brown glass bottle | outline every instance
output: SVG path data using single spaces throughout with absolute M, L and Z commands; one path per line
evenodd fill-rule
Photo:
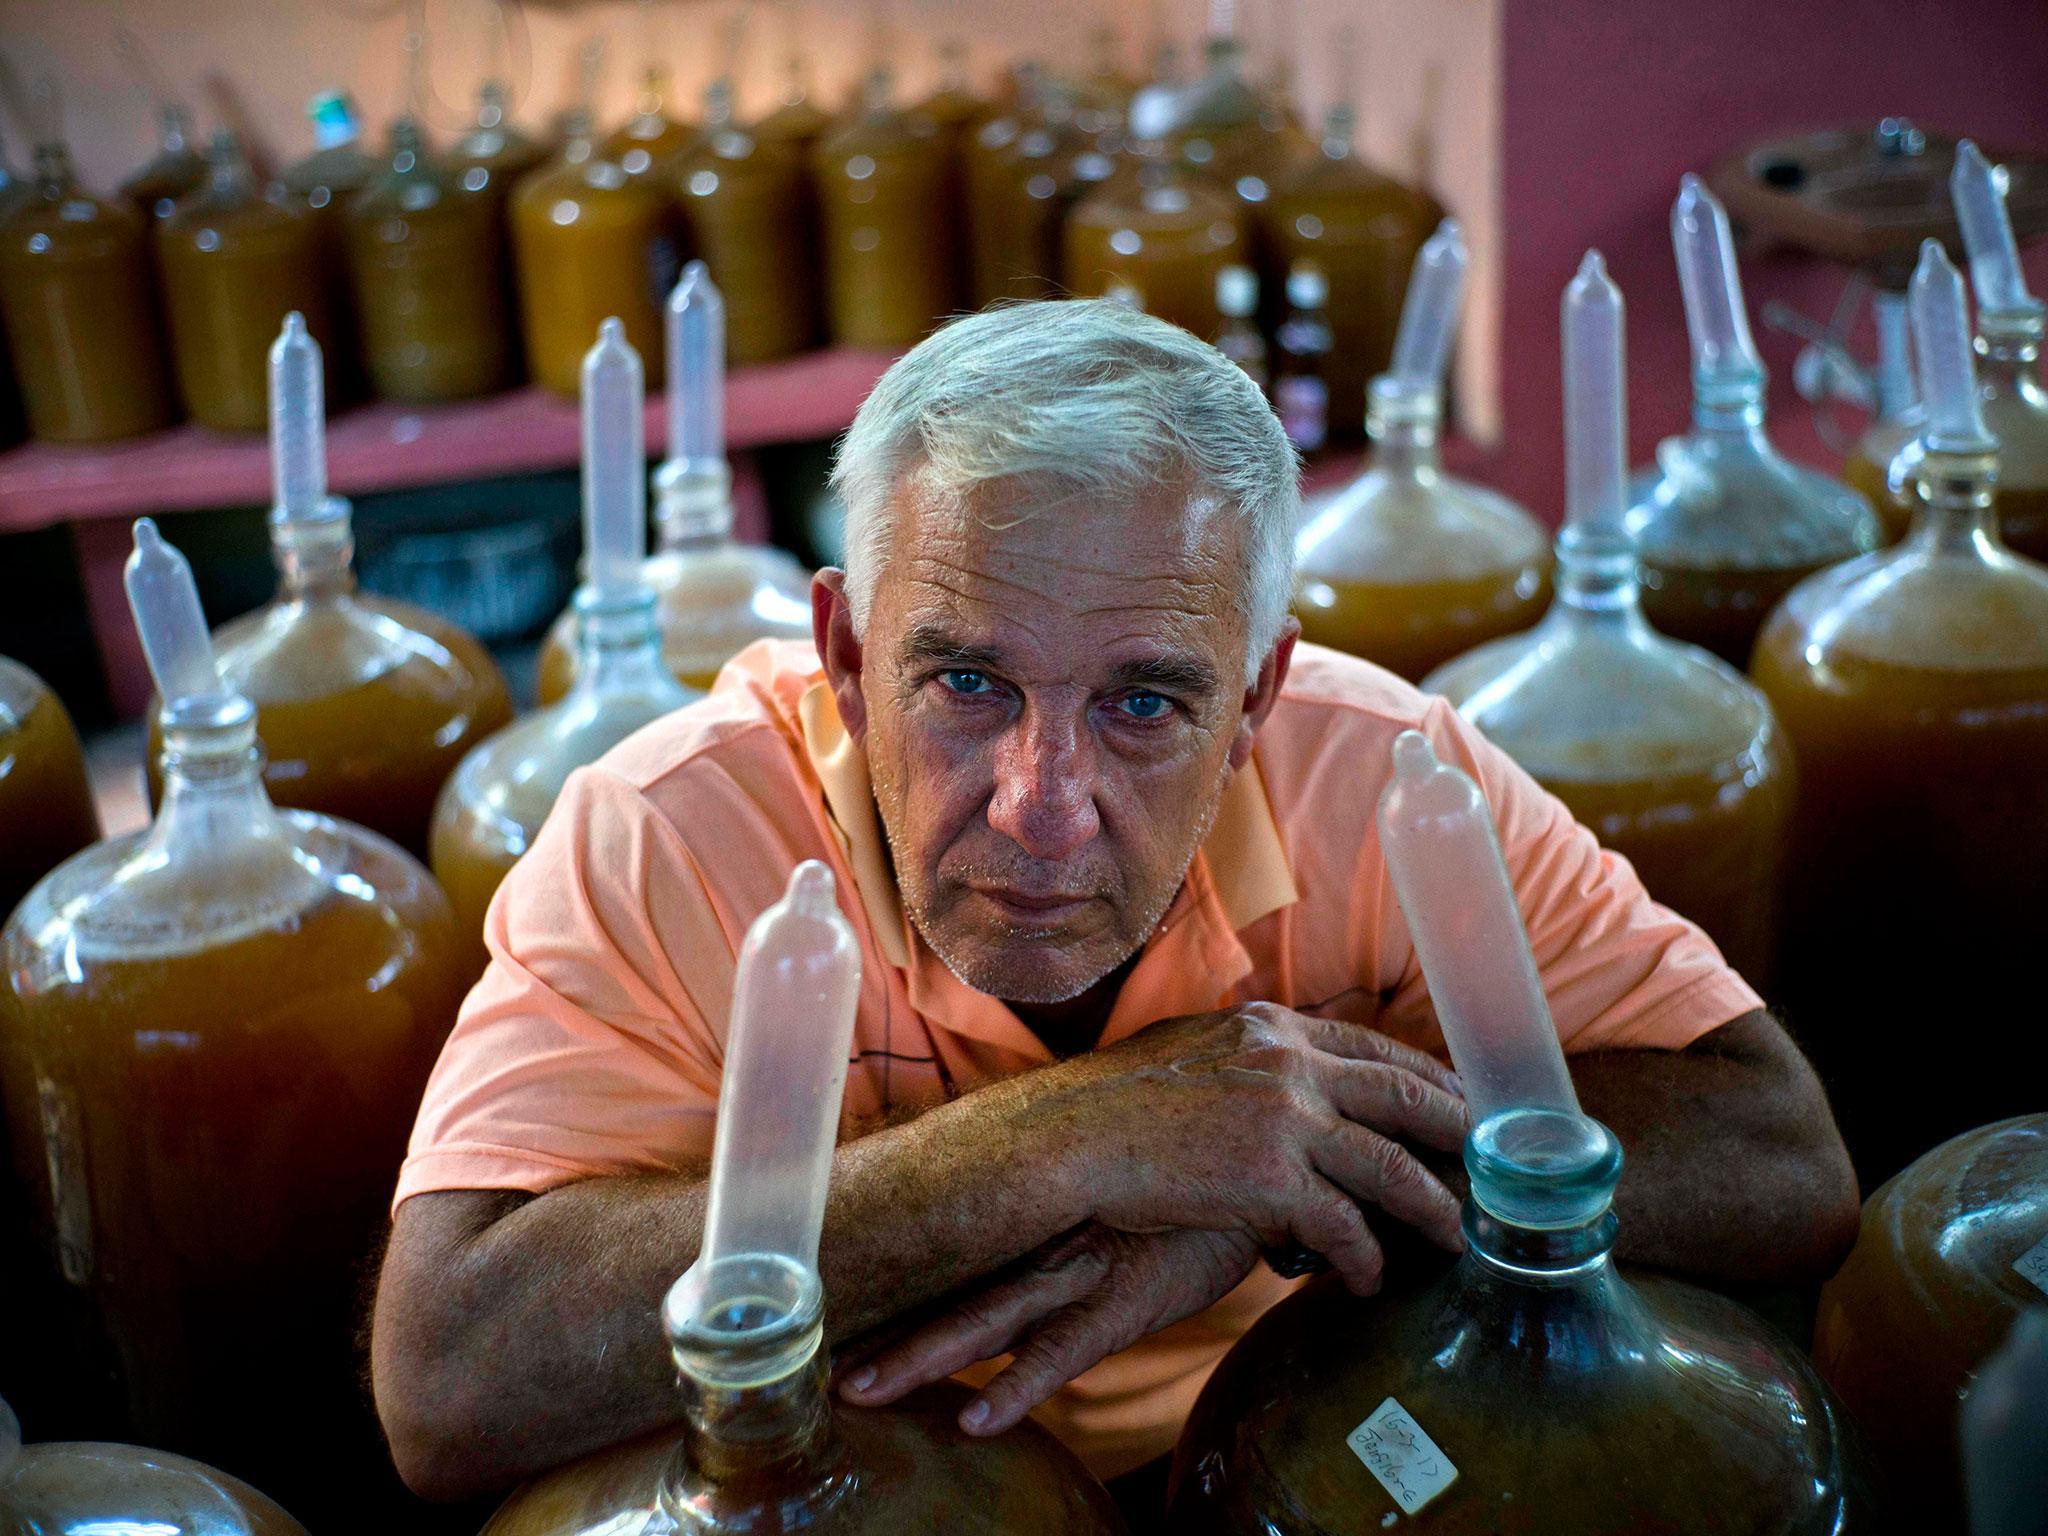
M 818 304 L 815 239 L 810 217 L 808 172 L 803 162 L 789 146 L 766 143 L 731 122 L 729 82 L 719 81 L 708 94 L 705 132 L 673 162 L 673 187 L 682 208 L 690 248 L 706 262 L 725 299 L 728 362 L 734 366 L 775 360 L 807 350 L 815 343 Z
M 678 270 L 671 202 L 666 192 L 651 180 L 636 180 L 593 148 L 587 115 L 579 115 L 561 156 L 523 181 L 513 195 L 511 215 L 525 343 L 530 370 L 537 383 L 571 398 L 579 391 L 582 359 L 604 318 L 620 318 L 630 343 L 646 360 L 649 386 L 659 382 L 662 341 L 661 306 Z
M 161 346 L 155 272 L 144 221 L 125 204 L 92 198 L 79 189 L 65 146 L 54 141 L 37 147 L 33 190 L 0 224 L 0 329 L 4 329 L 30 433 L 55 442 L 97 442 L 162 429 L 175 418 L 169 375 Z
M 1079 201 L 1067 218 L 1062 238 L 1065 286 L 1080 296 L 1103 296 L 1116 286 L 1134 289 L 1142 298 L 1143 309 L 1206 338 L 1220 323 L 1215 299 L 1217 276 L 1224 267 L 1245 262 L 1246 243 L 1239 207 L 1230 196 L 1213 189 L 1169 162 L 1155 141 L 1140 142 L 1112 175 Z
M 1939 1008 L 1945 1017 L 1974 1019 L 1998 1041 L 2016 996 L 2031 995 L 2038 938 L 2048 922 L 2048 570 L 2004 549 L 1990 513 L 1992 461 L 1986 453 L 1921 454 L 1918 520 L 1906 543 L 1830 569 L 1796 587 L 1762 631 L 1752 669 L 1789 735 L 1800 769 L 1779 989 L 1789 1025 L 1819 1067 L 1866 1187 L 1891 1175 L 1938 1142 L 1971 1126 L 2035 1107 L 2024 1074 L 1985 1072 L 1977 1060 L 1924 1051 L 1929 1001 L 1872 948 L 1909 913 L 1912 951 L 1940 969 Z M 1897 1063 L 1913 1060 L 1910 1091 L 1902 1092 Z
M 327 293 L 326 312 L 332 316 L 331 336 L 322 335 L 328 373 L 330 399 L 336 403 L 360 398 L 365 386 L 360 358 L 353 352 L 357 326 L 352 311 L 345 214 L 348 201 L 376 177 L 383 167 L 362 147 L 355 108 L 345 95 L 330 91 L 315 98 L 309 109 L 315 132 L 316 150 L 282 170 L 276 183 L 288 202 L 307 211 L 318 234 L 322 277 Z
M 1929 1152 L 1869 1196 L 1855 1250 L 1822 1292 L 1813 1349 L 1815 1363 L 1857 1420 L 1876 1453 L 1893 1472 L 1891 1490 L 1903 1530 L 1963 1530 L 1966 1522 L 1958 1452 L 1957 1410 L 1979 1368 L 2001 1343 L 2022 1311 L 2048 1302 L 2048 1116 L 2036 1113 L 1970 1131 Z
M 34 883 L 65 859 L 99 839 L 99 827 L 79 740 L 61 701 L 32 671 L 5 657 L 0 657 L 0 913 L 10 913 Z
M 952 156 L 943 130 L 930 118 L 890 107 L 890 73 L 878 68 L 867 81 L 863 107 L 826 134 L 813 149 L 812 171 L 819 198 L 828 331 L 835 342 L 848 346 L 895 348 L 912 346 L 956 308 L 960 239 Z
M 1331 110 L 1319 145 L 1310 153 L 1295 157 L 1275 181 L 1270 197 L 1254 209 L 1261 260 L 1268 283 L 1280 283 L 1297 262 L 1311 262 L 1324 273 L 1328 284 L 1327 313 L 1335 342 L 1325 366 L 1331 436 L 1338 441 L 1354 441 L 1363 426 L 1368 381 L 1388 367 L 1407 283 L 1417 252 L 1442 215 L 1434 200 L 1370 168 L 1356 154 L 1349 108 Z
M 641 98 L 634 114 L 603 141 L 599 152 L 635 180 L 665 178 L 669 160 L 696 139 L 696 128 L 667 116 L 665 108 L 668 91 L 667 70 L 657 66 L 646 71 Z
M 363 1267 L 371 1260 L 418 1098 L 465 987 L 447 901 L 423 869 L 383 840 L 327 818 L 273 811 L 262 793 L 251 711 L 239 699 L 240 714 L 166 729 L 166 801 L 151 831 L 82 853 L 35 888 L 6 932 L 0 1070 L 19 1174 L 34 1196 L 43 1248 L 111 1351 L 119 1414 L 135 1437 L 237 1468 L 293 1504 L 350 1515 L 374 1482 L 390 1484 L 389 1462 L 362 1399 L 352 1341 Z
M 1024 90 L 1031 105 L 981 124 L 968 143 L 965 157 L 973 300 L 980 305 L 1004 298 L 1045 298 L 1061 291 L 1064 225 L 1076 202 L 1114 173 L 1114 160 L 1102 147 L 1104 136 L 1084 126 L 1071 95 L 1054 83 L 1037 83 L 1027 75 Z
M 205 158 L 192 146 L 190 115 L 180 103 L 164 102 L 158 109 L 160 136 L 157 152 L 141 167 L 121 183 L 120 191 L 146 220 L 169 212 L 172 204 L 199 188 L 208 176 Z
M 347 504 L 336 498 L 325 519 L 272 522 L 273 553 L 283 579 L 273 602 L 218 629 L 214 640 L 223 679 L 255 704 L 265 748 L 264 783 L 274 803 L 343 818 L 387 836 L 424 860 L 434 806 L 442 785 L 469 749 L 512 719 L 512 709 L 504 678 L 481 644 L 453 625 L 412 605 L 355 591 Z
M 410 404 L 463 399 L 501 389 L 511 382 L 512 356 L 503 320 L 507 309 L 497 211 L 492 198 L 463 190 L 451 169 L 439 165 L 425 150 L 417 122 L 403 117 L 393 127 L 393 159 L 385 173 L 352 198 L 345 214 L 362 358 L 377 395 Z
M 314 337 L 331 350 L 335 337 L 323 274 L 320 231 L 308 215 L 285 200 L 263 197 L 235 139 L 224 131 L 211 143 L 207 184 L 156 222 L 156 234 L 173 353 L 181 393 L 192 419 L 220 431 L 261 432 L 268 421 L 268 352 L 287 312 L 300 311 Z

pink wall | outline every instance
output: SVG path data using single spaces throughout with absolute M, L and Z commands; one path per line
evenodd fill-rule
M 1930 127 L 2048 153 L 2048 30 L 2039 0 L 1712 0 L 1619 4 L 1611 0 L 1511 0 L 1505 9 L 1504 220 L 1507 247 L 1502 359 L 1506 446 L 1487 477 L 1553 522 L 1562 504 L 1561 394 L 1557 329 L 1559 296 L 1587 245 L 1599 245 L 1627 299 L 1631 462 L 1646 463 L 1658 439 L 1683 429 L 1689 410 L 1688 349 L 1667 220 L 1679 177 L 1746 143 L 1778 133 L 1903 113 Z M 1825 321 L 1848 273 L 1789 251 L 1743 259 L 1752 323 L 1771 373 L 1770 407 L 1775 439 L 1792 456 L 1832 471 L 1840 457 L 1819 440 L 1790 381 L 1796 341 L 1761 326 L 1763 302 L 1775 297 Z M 2048 288 L 2048 246 L 2037 246 L 2027 262 L 2037 288 Z M 1872 348 L 1866 321 L 1859 343 L 1866 357 Z

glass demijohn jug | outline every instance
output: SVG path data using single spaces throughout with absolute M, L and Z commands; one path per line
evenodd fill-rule
M 277 499 L 268 517 L 272 552 L 282 580 L 272 602 L 221 627 L 214 640 L 226 686 L 255 704 L 265 748 L 264 783 L 275 803 L 346 818 L 389 837 L 424 859 L 434 803 L 446 778 L 473 745 L 512 719 L 506 682 L 483 646 L 459 628 L 413 605 L 355 591 L 350 504 L 326 491 L 320 349 L 297 314 L 291 314 L 271 352 L 271 445 Z
M 1891 1175 L 1938 1142 L 1973 1126 L 2039 1106 L 2025 1073 L 1985 1070 L 1983 1055 L 1924 1050 L 1930 1005 L 1985 1032 L 1979 1044 L 1996 1055 L 2031 1037 L 2012 1005 L 2037 990 L 2037 951 L 2048 917 L 2048 568 L 2006 550 L 1991 511 L 2000 458 L 1980 405 L 1960 278 L 1934 241 L 1925 242 L 1909 299 L 1925 426 L 1913 466 L 1921 509 L 1905 542 L 1809 578 L 1788 595 L 1760 637 L 1753 667 L 1797 753 L 1800 783 L 1779 988 L 1789 1022 L 1821 1071 L 1866 1188 Z M 1939 1003 L 1909 987 L 1873 951 L 1876 940 L 1909 932 L 1914 952 L 1940 968 Z M 1910 1087 L 1900 1077 L 1901 1052 L 1911 1052 Z
M 607 320 L 583 367 L 583 471 L 587 577 L 573 607 L 579 649 L 576 682 L 566 696 L 507 727 L 478 746 L 459 765 L 440 795 L 432 834 L 433 870 L 450 896 L 461 932 L 475 938 L 499 883 L 536 835 L 571 771 L 595 760 L 638 728 L 699 696 L 677 683 L 663 660 L 655 597 L 644 568 L 646 528 L 641 366 L 616 320 Z
M 670 668 L 687 688 L 708 692 L 726 662 L 757 639 L 809 639 L 812 633 L 808 575 L 793 557 L 774 547 L 740 544 L 735 538 L 730 471 L 724 458 L 723 311 L 722 298 L 703 262 L 691 262 L 668 301 L 666 317 L 670 373 L 667 400 L 669 458 L 654 475 L 659 548 L 646 564 L 646 579 L 657 595 L 662 649 Z M 574 607 L 552 627 L 539 660 L 538 699 L 545 705 L 565 696 L 580 671 Z
M 1566 295 L 1564 352 L 1568 486 L 1565 525 L 1557 541 L 1556 598 L 1543 620 L 1527 633 L 1488 643 L 1432 672 L 1422 686 L 1445 696 L 1612 848 L 1628 858 L 1653 897 L 1702 926 L 1737 969 L 1759 986 L 1768 975 L 1792 787 L 1790 758 L 1765 696 L 1731 666 L 1701 648 L 1665 639 L 1646 622 L 1639 601 L 1636 552 L 1623 515 L 1624 415 L 1620 364 L 1622 301 L 1596 252 L 1590 252 Z
M 1445 1536 L 1621 1536 L 1682 1531 L 1691 1536 L 1846 1536 L 1877 1529 L 1844 1419 L 1808 1362 L 1738 1304 L 1672 1279 L 1620 1273 L 1612 1259 L 1622 1150 L 1612 1133 L 1580 1111 L 1482 794 L 1469 776 L 1440 762 L 1422 734 L 1400 735 L 1378 817 L 1391 879 L 1471 1112 L 1464 1254 L 1451 1269 L 1359 1299 L 1329 1274 L 1273 1307 L 1232 1348 L 1198 1397 L 1176 1450 L 1169 1488 L 1169 1523 L 1178 1536 L 1348 1536 L 1398 1525 Z
M 1672 228 L 1691 339 L 1694 386 L 1694 430 L 1658 445 L 1658 469 L 1634 485 L 1629 521 L 1640 557 L 1643 611 L 1659 631 L 1710 649 L 1734 667 L 1747 667 L 1757 632 L 1779 599 L 1803 577 L 1824 566 L 1876 548 L 1883 540 L 1882 525 L 1863 496 L 1836 481 L 1788 462 L 1772 446 L 1764 431 L 1765 372 L 1749 332 L 1727 215 L 1697 177 L 1687 174 L 1672 212 Z
M 23 895 L 57 864 L 98 839 L 99 827 L 80 742 L 61 700 L 31 670 L 0 655 L 0 918 L 11 911 Z
M 0 937 L 6 981 L 0 987 L 0 1075 L 18 1174 L 31 1195 L 45 1252 L 111 1358 L 111 1380 L 127 1426 L 139 1439 L 237 1469 L 285 1501 L 342 1515 L 380 1479 L 396 1484 L 359 1387 L 352 1340 L 359 1271 L 377 1242 L 418 1099 L 464 990 L 448 902 L 423 868 L 386 840 L 340 820 L 273 807 L 263 788 L 256 708 L 218 673 L 189 568 L 147 519 L 138 521 L 125 584 L 159 694 L 164 799 L 151 826 L 79 853 L 34 887 Z
M 1529 513 L 1502 495 L 1444 474 L 1438 458 L 1444 372 L 1468 261 L 1458 224 L 1447 219 L 1426 245 L 1414 268 L 1392 370 L 1372 381 L 1368 426 L 1375 445 L 1372 463 L 1356 482 L 1310 506 L 1297 544 L 1295 609 L 1306 639 L 1375 661 L 1411 681 L 1481 642 L 1527 628 L 1539 618 L 1547 601 L 1551 558 L 1547 537 Z
M 597 1532 L 746 1536 L 769 1532 L 831 1536 L 945 1531 L 950 1536 L 1114 1536 L 1123 1529 L 1109 1498 L 1047 1430 L 1027 1422 L 1001 1435 L 975 1439 L 953 1421 L 967 1393 L 953 1384 L 912 1395 L 900 1408 L 862 1411 L 829 1399 L 818 1251 L 859 990 L 860 960 L 855 937 L 836 907 L 833 874 L 821 863 L 807 860 L 794 869 L 784 897 L 753 922 L 739 956 L 701 1250 L 661 1305 L 661 1321 L 681 1376 L 680 1424 L 542 1476 L 512 1496 L 487 1526 L 484 1536 L 590 1536 Z

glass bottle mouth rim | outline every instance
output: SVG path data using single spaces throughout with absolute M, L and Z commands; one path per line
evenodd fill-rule
M 212 732 L 234 732 L 254 725 L 257 714 L 254 704 L 245 695 L 224 691 L 219 693 L 191 695 L 164 701 L 158 708 L 158 722 L 166 738 L 175 733 Z
M 766 1386 L 802 1368 L 822 1345 L 823 1284 L 814 1268 L 782 1253 L 744 1253 L 693 1263 L 670 1288 L 661 1307 L 663 1324 L 677 1367 L 698 1383 L 729 1389 Z M 765 1317 L 735 1327 L 720 1321 L 721 1315 L 739 1304 L 763 1310 Z
M 1543 1108 L 1510 1108 L 1486 1117 L 1467 1137 L 1464 1153 L 1474 1202 L 1496 1220 L 1518 1227 L 1549 1231 L 1583 1226 L 1608 1212 L 1623 1166 L 1623 1152 L 1618 1138 L 1601 1123 L 1577 1111 Z

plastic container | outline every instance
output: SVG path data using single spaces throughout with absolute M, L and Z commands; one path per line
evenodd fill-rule
M 1692 433 L 1659 443 L 1658 469 L 1640 476 L 1632 489 L 1629 523 L 1640 554 L 1643 611 L 1661 632 L 1706 647 L 1737 668 L 1747 666 L 1758 630 L 1784 593 L 1818 569 L 1879 547 L 1883 528 L 1865 498 L 1839 482 L 1788 462 L 1772 446 L 1764 430 L 1765 372 L 1751 340 L 1726 213 L 1697 177 L 1687 174 L 1672 212 L 1672 229 L 1691 337 L 1695 394 Z
M 1960 1130 L 2038 1106 L 2026 1074 L 1983 1070 L 1982 1061 L 1925 1050 L 1928 1000 L 1899 985 L 1895 967 L 1873 962 L 1876 939 L 1909 931 L 1914 953 L 1944 957 L 1941 1015 L 1983 1021 L 1988 1043 L 2022 1041 L 2012 999 L 2032 995 L 2039 936 L 2048 920 L 2048 596 L 2048 569 L 2007 551 L 1990 510 L 1999 460 L 1978 407 L 1960 280 L 1930 240 L 1912 284 L 1914 339 L 1926 423 L 1916 464 L 1921 511 L 1905 543 L 1821 573 L 1793 590 L 1760 636 L 1752 668 L 1795 747 L 1801 775 L 1779 990 L 1789 1023 L 1819 1067 L 1866 1189 Z M 1910 1091 L 1901 1091 L 1897 1053 L 1913 1052 Z
M 1813 1368 L 1764 1322 L 1728 1300 L 1667 1278 L 1622 1274 L 1612 1262 L 1622 1150 L 1614 1135 L 1579 1111 L 1483 796 L 1470 777 L 1437 761 L 1426 739 L 1409 731 L 1395 741 L 1395 771 L 1379 810 L 1390 875 L 1471 1110 L 1464 1254 L 1446 1274 L 1396 1276 L 1380 1294 L 1361 1300 L 1328 1274 L 1272 1308 L 1226 1355 L 1197 1400 L 1174 1454 L 1167 1516 L 1175 1533 L 1345 1536 L 1411 1521 L 1432 1532 L 1570 1531 L 1576 1536 L 1634 1536 L 1645 1531 L 1740 1532 L 1744 1536 L 1842 1536 L 1879 1529 L 1851 1432 Z
M 322 231 L 308 214 L 285 200 L 263 196 L 234 136 L 223 129 L 208 147 L 209 175 L 205 186 L 156 221 L 156 238 L 178 384 L 188 412 L 197 423 L 225 432 L 263 431 L 267 420 L 267 356 L 286 314 L 299 311 L 315 338 L 331 344 L 336 334 L 323 270 Z
M 1556 543 L 1556 600 L 1535 629 L 1481 646 L 1427 675 L 1422 687 L 1445 696 L 1615 851 L 1627 857 L 1653 897 L 1704 927 L 1732 965 L 1758 985 L 1768 985 L 1794 780 L 1783 733 L 1762 693 L 1731 666 L 1702 649 L 1662 637 L 1643 618 L 1636 578 L 1637 556 L 1623 516 L 1622 302 L 1596 252 L 1589 253 L 1565 301 L 1565 384 L 1568 491 L 1566 524 Z
M 105 441 L 163 429 L 176 418 L 161 336 L 154 264 L 145 223 L 126 203 L 92 198 L 78 187 L 67 149 L 53 138 L 37 147 L 32 192 L 0 220 L 0 316 L 30 433 L 46 441 L 76 443 Z
M 694 146 L 675 159 L 672 183 L 681 206 L 691 249 L 704 261 L 726 297 L 728 363 L 740 365 L 772 361 L 808 350 L 817 340 L 819 303 L 814 207 L 806 164 L 790 146 L 766 142 L 732 122 L 730 81 L 719 80 L 707 92 L 706 127 Z
M 507 685 L 488 653 L 470 636 L 422 609 L 355 591 L 351 513 L 346 499 L 326 495 L 318 347 L 295 317 L 290 316 L 273 352 L 272 448 L 278 498 L 268 517 L 273 556 L 282 580 L 272 602 L 219 628 L 213 642 L 225 685 L 254 704 L 265 751 L 262 779 L 274 803 L 356 821 L 424 859 L 433 807 L 442 786 L 466 752 L 513 717 Z
M 1390 366 L 1401 307 L 1414 260 L 1442 213 L 1433 198 L 1367 166 L 1355 149 L 1353 108 L 1340 102 L 1329 110 L 1319 142 L 1307 153 L 1293 158 L 1252 214 L 1262 263 L 1269 284 L 1280 283 L 1297 263 L 1311 263 L 1324 273 L 1328 284 L 1328 317 L 1335 342 L 1325 366 L 1331 439 L 1354 442 L 1366 418 L 1368 382 Z
M 1227 266 L 1244 264 L 1248 253 L 1240 205 L 1171 159 L 1162 140 L 1171 116 L 1157 95 L 1141 93 L 1132 104 L 1130 153 L 1111 175 L 1080 200 L 1066 219 L 1063 240 L 1064 281 L 1068 289 L 1081 296 L 1105 296 L 1114 288 L 1132 289 L 1143 309 L 1205 338 L 1215 333 L 1220 319 L 1214 299 L 1219 272 Z
M 796 867 L 783 898 L 753 922 L 739 957 L 703 1239 L 698 1255 L 665 1298 L 661 1322 L 680 1372 L 683 1424 L 546 1474 L 512 1496 L 485 1528 L 486 1536 L 575 1536 L 599 1530 L 677 1529 L 705 1534 L 811 1531 L 822 1536 L 939 1531 L 967 1536 L 1110 1536 L 1124 1529 L 1108 1496 L 1052 1436 L 1034 1423 L 976 1440 L 953 1421 L 967 1393 L 956 1385 L 915 1394 L 897 1409 L 865 1411 L 838 1404 L 827 1395 L 818 1248 L 859 988 L 859 952 L 826 866 L 809 860 Z
M 60 1442 L 21 1447 L 19 1426 L 4 1401 L 0 1401 L 0 1511 L 11 1518 L 10 1530 L 20 1536 L 81 1536 L 87 1533 L 173 1533 L 177 1536 L 307 1536 L 305 1529 L 268 1498 L 234 1477 L 186 1458 L 132 1446 L 89 1442 Z
M 861 107 L 828 131 L 812 149 L 811 169 L 819 199 L 827 326 L 834 342 L 853 347 L 906 348 L 916 343 L 959 306 L 962 238 L 952 146 L 946 133 L 932 117 L 891 107 L 892 80 L 888 69 L 876 68 L 866 82 Z
M 1393 371 L 1374 380 L 1369 430 L 1375 446 L 1371 462 L 1359 479 L 1310 505 L 1297 543 L 1295 608 L 1305 639 L 1367 658 L 1414 682 L 1479 643 L 1526 629 L 1540 618 L 1549 600 L 1550 549 L 1547 534 L 1523 508 L 1500 494 L 1443 473 L 1439 449 L 1443 372 L 1456 322 L 1467 259 L 1460 230 L 1448 220 L 1426 247 L 1412 283 Z
M 100 830 L 80 742 L 64 705 L 33 671 L 0 655 L 0 914 L 10 913 L 32 886 L 67 857 L 99 840 Z
M 2048 1117 L 2037 1113 L 1970 1131 L 1927 1153 L 1875 1191 L 1866 1202 L 1858 1242 L 1844 1266 L 1823 1289 L 1814 1337 L 1813 1358 L 1892 1474 L 1891 1488 L 1902 1528 L 1927 1531 L 1964 1529 L 1964 1490 L 1958 1453 L 1958 1406 L 1970 1397 L 1977 1374 L 2025 1310 L 2048 1303 Z
M 193 147 L 190 114 L 181 103 L 166 101 L 158 106 L 159 141 L 154 155 L 120 184 L 120 192 L 146 220 L 169 212 L 175 202 L 198 189 L 208 177 L 206 159 Z
M 438 797 L 432 835 L 433 871 L 450 896 L 460 932 L 480 938 L 487 906 L 504 876 L 532 843 L 571 771 L 594 760 L 641 727 L 699 696 L 676 682 L 664 664 L 654 591 L 644 577 L 646 526 L 641 367 L 616 320 L 607 322 L 585 362 L 583 401 L 584 517 L 588 579 L 576 596 L 577 680 L 566 696 L 496 733 L 465 757 Z
M 512 197 L 511 216 L 525 348 L 533 379 L 558 394 L 574 397 L 579 388 L 582 356 L 602 320 L 615 316 L 622 320 L 628 343 L 645 356 L 655 353 L 661 337 L 660 307 L 677 269 L 674 215 L 668 195 L 652 178 L 631 178 L 618 163 L 595 152 L 587 112 L 579 112 L 562 155 L 521 182 Z
M 740 544 L 733 538 L 734 512 L 724 451 L 722 300 L 703 263 L 692 263 L 668 302 L 667 322 L 671 377 L 668 394 L 668 459 L 655 476 L 659 548 L 646 564 L 645 579 L 656 595 L 662 651 L 673 674 L 687 688 L 708 692 L 726 661 L 759 639 L 807 639 L 812 635 L 808 574 L 792 556 L 776 548 Z M 543 705 L 567 696 L 580 671 L 577 611 L 573 608 L 555 623 L 540 654 L 537 693 Z
M 422 867 L 380 836 L 325 816 L 274 810 L 263 789 L 256 708 L 218 675 L 188 566 L 143 519 L 126 573 L 129 595 L 161 698 L 163 804 L 148 830 L 102 843 L 66 862 L 33 889 L 4 930 L 0 1070 L 18 1175 L 32 1194 L 42 1249 L 110 1352 L 112 1394 L 128 1430 L 142 1441 L 237 1469 L 283 1499 L 347 1521 L 376 1487 L 396 1484 L 359 1384 L 353 1343 L 361 1276 L 383 1232 L 389 1196 L 423 1086 L 464 991 L 448 903 Z
M 393 124 L 391 160 L 381 175 L 350 200 L 345 219 L 362 358 L 375 393 L 393 401 L 424 404 L 462 399 L 502 390 L 512 383 L 515 358 L 505 320 L 509 300 L 499 201 L 483 194 L 489 176 L 475 192 L 465 189 L 455 168 L 438 163 L 425 147 L 419 123 L 407 116 Z

